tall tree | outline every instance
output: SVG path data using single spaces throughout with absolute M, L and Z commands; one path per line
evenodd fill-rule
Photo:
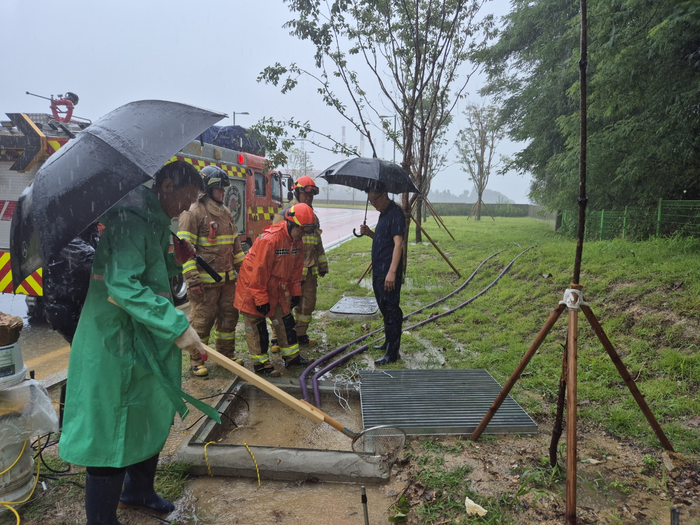
M 476 68 L 467 64 L 468 54 L 483 47 L 493 28 L 492 16 L 487 16 L 477 21 L 478 12 L 486 0 L 335 0 L 327 2 L 309 2 L 305 0 L 285 0 L 297 18 L 287 24 L 293 34 L 315 45 L 315 70 L 307 70 L 296 64 L 285 66 L 277 64 L 264 70 L 260 79 L 282 86 L 283 93 L 294 88 L 300 76 L 308 77 L 317 83 L 319 93 L 325 103 L 334 108 L 365 138 L 376 157 L 376 145 L 372 130 L 374 121 L 379 119 L 387 136 L 394 141 L 402 156 L 401 164 L 421 191 L 425 188 L 433 142 L 442 127 L 446 126 L 450 114 Z M 390 132 L 389 122 L 379 117 L 388 110 L 397 115 L 400 126 L 396 133 Z M 404 206 L 407 210 L 419 196 L 414 195 L 411 199 L 405 198 Z
M 587 193 L 591 209 L 621 208 L 628 205 L 647 206 L 661 198 L 676 199 L 686 190 L 690 198 L 700 198 L 700 183 L 697 174 L 700 167 L 700 3 L 686 0 L 589 0 L 588 118 Z M 526 143 L 524 149 L 514 157 L 510 167 L 533 175 L 530 197 L 552 209 L 576 209 L 579 147 L 578 69 L 578 2 L 571 0 L 515 0 L 498 42 L 481 55 L 489 72 L 489 83 L 485 91 L 503 102 L 501 116 L 512 139 Z
M 504 132 L 498 120 L 498 108 L 493 105 L 468 104 L 463 113 L 467 121 L 467 126 L 458 132 L 458 137 L 455 144 L 459 154 L 459 158 L 475 187 L 477 194 L 477 200 L 475 204 L 477 222 L 481 219 L 481 208 L 483 204 L 482 198 L 488 184 L 492 169 L 496 166 L 493 161 L 497 145 L 504 136 Z

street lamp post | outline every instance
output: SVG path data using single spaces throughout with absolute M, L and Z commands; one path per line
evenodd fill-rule
M 305 149 L 303 152 L 304 165 L 303 170 L 303 174 L 306 175 L 307 175 L 308 171 L 307 170 L 308 163 L 307 165 L 307 154 L 310 153 L 315 153 L 312 151 L 307 152 Z
M 395 164 L 396 158 L 395 154 L 396 152 L 396 133 L 397 115 L 393 113 L 393 119 L 394 123 L 393 130 L 394 136 L 392 140 L 393 146 L 393 161 Z M 392 115 L 379 115 L 379 118 L 388 118 L 392 117 Z
M 236 114 L 243 115 L 249 115 L 249 112 L 235 112 L 234 110 L 233 115 L 233 126 L 237 125 L 236 124 Z

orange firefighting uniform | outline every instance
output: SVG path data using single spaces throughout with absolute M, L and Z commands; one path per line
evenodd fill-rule
M 302 275 L 302 291 L 300 304 L 294 309 L 297 336 L 307 335 L 308 327 L 312 319 L 312 314 L 315 309 L 317 300 L 317 286 L 318 276 L 325 276 L 329 270 L 328 262 L 320 234 L 318 231 L 312 234 L 304 234 L 303 238 L 304 252 L 304 267 Z M 295 197 L 290 203 L 288 208 L 284 208 L 278 212 L 273 220 L 274 225 L 284 220 L 284 214 L 289 207 L 300 203 Z M 317 230 L 320 226 L 320 221 L 315 214 Z
M 288 232 L 286 220 L 278 224 L 267 227 L 255 241 L 246 256 L 239 273 L 238 290 L 233 304 L 242 314 L 245 324 L 246 337 L 250 354 L 255 365 L 265 365 L 268 361 L 269 336 L 266 325 L 266 317 L 272 318 L 273 324 L 277 329 L 280 351 L 286 362 L 299 354 L 299 346 L 287 294 L 291 297 L 301 296 L 301 278 L 303 270 L 303 241 L 294 241 Z M 270 304 L 270 312 L 264 317 L 255 307 Z
M 187 211 L 182 213 L 179 219 L 178 236 L 191 242 L 195 247 L 197 254 L 208 263 L 223 278 L 219 284 L 192 259 L 185 262 L 183 266 L 183 273 L 188 286 L 188 297 L 190 304 L 190 323 L 204 342 L 208 342 L 212 328 L 216 322 L 214 333 L 216 350 L 230 358 L 234 358 L 235 346 L 235 331 L 239 316 L 239 312 L 233 305 L 236 290 L 237 271 L 240 267 L 245 255 L 242 249 L 234 219 L 230 210 L 204 193 Z M 199 365 L 203 364 L 197 351 L 190 355 L 190 365 Z M 204 292 L 201 296 L 190 292 L 191 288 L 202 284 Z

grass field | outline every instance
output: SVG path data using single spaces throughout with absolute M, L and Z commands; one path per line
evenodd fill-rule
M 429 243 L 416 244 L 414 230 L 409 239 L 407 275 L 402 292 L 402 307 L 405 315 L 448 294 L 465 281 L 482 261 L 496 252 L 502 252 L 487 262 L 464 290 L 444 302 L 405 321 L 404 328 L 463 303 L 489 285 L 514 258 L 529 248 L 488 292 L 448 317 L 404 333 L 401 352 L 409 356 L 416 353 L 426 354 L 430 365 L 451 368 L 486 368 L 502 385 L 509 377 L 572 281 L 576 240 L 555 234 L 543 223 L 534 219 L 487 218 L 479 222 L 463 217 L 445 217 L 445 222 L 455 241 L 431 219 L 424 227 L 462 275 L 460 279 Z M 686 423 L 699 414 L 700 355 L 697 350 L 700 320 L 700 242 L 696 239 L 672 238 L 635 243 L 619 240 L 584 244 L 580 282 L 584 287 L 584 296 L 677 451 L 694 454 L 700 453 L 700 429 Z M 582 313 L 579 317 L 578 360 L 578 394 L 580 423 L 594 428 L 599 426 L 618 438 L 633 438 L 642 445 L 659 447 L 659 442 Z M 565 311 L 510 393 L 534 419 L 546 422 L 554 413 L 568 323 Z M 356 284 L 370 260 L 371 239 L 361 237 L 329 252 L 331 272 L 320 283 L 318 311 L 330 309 L 342 296 L 372 296 L 370 278 Z M 311 327 L 325 332 L 327 346 L 332 349 L 364 334 L 360 324 L 341 320 L 322 320 Z M 371 330 L 381 327 L 381 321 L 371 322 Z M 403 360 L 389 367 L 404 367 Z

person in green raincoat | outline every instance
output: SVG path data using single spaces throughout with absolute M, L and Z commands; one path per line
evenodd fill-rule
M 187 412 L 183 397 L 219 421 L 218 412 L 181 392 L 182 350 L 197 348 L 205 358 L 206 352 L 183 312 L 174 307 L 168 279 L 181 271 L 179 267 L 195 250 L 187 241 L 175 242 L 175 253 L 169 253 L 171 221 L 194 202 L 201 188 L 201 177 L 193 165 L 178 161 L 166 165 L 157 173 L 151 190 L 142 186 L 130 193 L 100 219 L 105 228 L 95 254 L 89 289 L 72 345 L 68 372 L 63 429 L 59 445 L 60 457 L 70 463 L 85 466 L 87 471 L 85 503 L 88 525 L 118 525 L 116 508 L 142 507 L 160 513 L 172 512 L 174 505 L 156 494 L 153 484 L 159 454 L 165 443 L 177 411 L 184 418 Z

